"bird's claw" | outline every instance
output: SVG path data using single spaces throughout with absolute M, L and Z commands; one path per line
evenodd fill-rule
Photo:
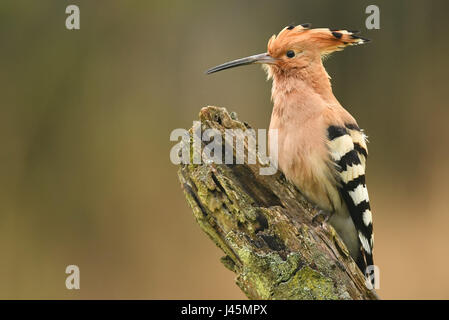
M 326 211 L 322 210 L 319 210 L 317 214 L 312 218 L 312 223 L 315 225 L 321 225 L 329 220 L 330 216 L 330 213 Z

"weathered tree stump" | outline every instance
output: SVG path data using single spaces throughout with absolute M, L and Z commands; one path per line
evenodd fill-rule
M 376 293 L 366 287 L 364 277 L 350 256 L 345 246 L 332 227 L 325 223 L 316 225 L 312 220 L 316 213 L 314 206 L 307 201 L 296 187 L 287 181 L 280 171 L 273 175 L 259 175 L 260 164 L 236 164 L 228 165 L 207 162 L 199 165 L 181 163 L 178 175 L 187 200 L 200 227 L 226 255 L 221 260 L 226 267 L 237 274 L 236 283 L 250 299 L 377 299 Z M 204 107 L 199 114 L 202 130 L 214 128 L 224 133 L 224 129 L 237 129 L 248 130 L 249 125 L 238 120 L 224 108 L 212 107 Z

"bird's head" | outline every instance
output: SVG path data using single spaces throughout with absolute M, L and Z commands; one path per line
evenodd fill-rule
M 281 30 L 278 36 L 274 35 L 269 39 L 268 44 L 267 52 L 228 62 L 217 66 L 208 70 L 207 74 L 217 72 L 225 69 L 252 64 L 264 64 L 270 77 L 275 73 L 281 73 L 288 74 L 308 66 L 317 61 L 321 62 L 321 59 L 335 51 L 340 51 L 346 46 L 362 44 L 368 42 L 368 39 L 358 36 L 355 31 L 341 30 L 333 30 L 326 28 L 321 28 L 311 29 L 309 23 L 296 26 L 288 26 Z

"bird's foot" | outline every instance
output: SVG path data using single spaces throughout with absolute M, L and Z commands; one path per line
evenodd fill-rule
M 329 220 L 329 219 L 331 215 L 329 212 L 320 209 L 316 215 L 312 218 L 312 223 L 315 225 L 321 225 Z

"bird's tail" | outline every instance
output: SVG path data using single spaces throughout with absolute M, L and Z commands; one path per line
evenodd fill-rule
M 373 287 L 374 289 L 376 280 L 375 277 L 376 277 L 374 265 L 373 257 L 372 253 L 369 253 L 365 251 L 362 252 L 358 256 L 355 262 L 359 268 L 364 274 L 368 282 L 369 281 L 370 282 L 372 287 Z

